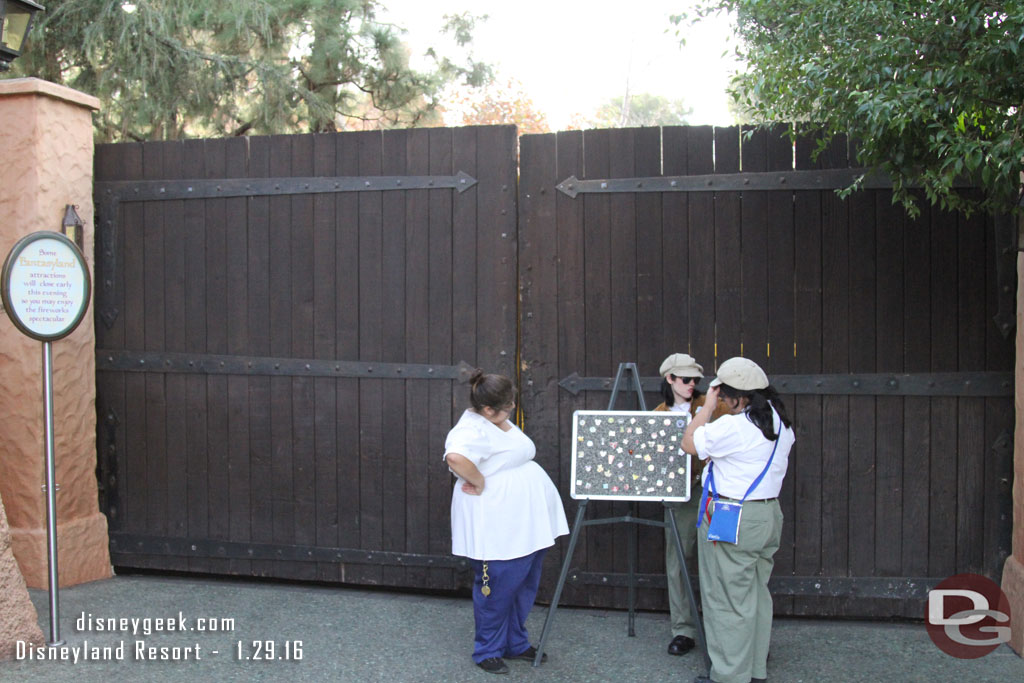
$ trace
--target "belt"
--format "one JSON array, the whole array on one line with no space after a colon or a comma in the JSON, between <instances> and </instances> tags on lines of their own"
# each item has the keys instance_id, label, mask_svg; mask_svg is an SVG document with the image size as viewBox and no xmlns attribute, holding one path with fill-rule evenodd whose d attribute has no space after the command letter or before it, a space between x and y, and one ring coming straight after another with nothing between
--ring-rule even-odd
<instances>
[{"instance_id":1,"label":"belt","mask_svg":"<svg viewBox=\"0 0 1024 683\"><path fill-rule=\"evenodd\" d=\"M730 498L725 496L719 496L719 499L732 502L755 503L768 503L773 502L779 499L776 497L765 499L749 499L742 501L739 499Z\"/></svg>"}]
</instances>

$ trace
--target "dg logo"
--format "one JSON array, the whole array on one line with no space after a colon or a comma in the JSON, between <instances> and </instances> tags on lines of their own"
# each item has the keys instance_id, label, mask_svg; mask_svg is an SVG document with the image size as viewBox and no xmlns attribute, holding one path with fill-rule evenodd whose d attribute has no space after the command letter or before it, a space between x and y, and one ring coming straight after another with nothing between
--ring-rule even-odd
<instances>
[{"instance_id":1,"label":"dg logo","mask_svg":"<svg viewBox=\"0 0 1024 683\"><path fill-rule=\"evenodd\" d=\"M944 652L957 658L968 659L978 658L986 655L1011 638L1010 611L1008 600L998 585L986 577L974 574L959 574L946 579L929 592L926 611L926 628L933 642Z\"/></svg>"}]
</instances>

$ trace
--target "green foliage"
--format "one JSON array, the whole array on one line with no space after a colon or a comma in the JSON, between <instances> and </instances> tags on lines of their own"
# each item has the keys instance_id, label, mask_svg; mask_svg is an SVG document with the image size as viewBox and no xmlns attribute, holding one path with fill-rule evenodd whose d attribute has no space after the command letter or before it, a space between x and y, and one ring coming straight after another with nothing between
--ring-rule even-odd
<instances>
[{"instance_id":1,"label":"green foliage","mask_svg":"<svg viewBox=\"0 0 1024 683\"><path fill-rule=\"evenodd\" d=\"M31 37L31 47L15 64L13 75L32 75L98 96L103 107L95 119L96 136L99 141L336 130L354 118L380 125L415 125L435 110L442 87L456 79L478 84L489 77L488 67L474 62L464 65L434 56L432 68L423 72L410 67L408 54L395 27L375 21L378 0L135 0L50 0ZM466 15L449 19L461 42L468 41L474 18Z\"/></svg>"},{"instance_id":2,"label":"green foliage","mask_svg":"<svg viewBox=\"0 0 1024 683\"><path fill-rule=\"evenodd\" d=\"M671 100L666 97L645 93L629 96L628 103L624 97L616 97L602 105L586 124L598 128L639 127L685 125L693 109L680 100Z\"/></svg>"},{"instance_id":3,"label":"green foliage","mask_svg":"<svg viewBox=\"0 0 1024 683\"><path fill-rule=\"evenodd\" d=\"M1019 195L1024 147L1021 106L1024 101L1024 72L1019 63L1024 36L1024 2L1020 0L994 1L946 0L698 0L702 3L689 19L724 11L735 12L740 43L737 50L750 69L736 79L731 90L740 107L759 121L813 121L822 127L823 146L832 135L847 134L855 143L857 163L887 172L894 180L895 197L913 214L917 212L911 186L922 186L928 200L946 209L1007 211L1015 205ZM955 189L965 179L980 184L987 192L983 200L972 200ZM677 24L688 19L682 15L672 18Z\"/></svg>"}]
</instances>

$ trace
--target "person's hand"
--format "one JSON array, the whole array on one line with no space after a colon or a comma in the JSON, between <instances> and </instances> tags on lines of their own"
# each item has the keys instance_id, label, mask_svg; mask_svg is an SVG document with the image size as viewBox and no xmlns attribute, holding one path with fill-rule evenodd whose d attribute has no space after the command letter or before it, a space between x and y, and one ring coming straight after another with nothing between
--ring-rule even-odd
<instances>
[{"instance_id":1,"label":"person's hand","mask_svg":"<svg viewBox=\"0 0 1024 683\"><path fill-rule=\"evenodd\" d=\"M720 389L720 385L709 386L706 394L705 405L709 405L713 408L718 404Z\"/></svg>"},{"instance_id":2,"label":"person's hand","mask_svg":"<svg viewBox=\"0 0 1024 683\"><path fill-rule=\"evenodd\" d=\"M481 495L482 493L483 487L478 487L468 482L464 482L461 488L464 493L471 495Z\"/></svg>"}]
</instances>

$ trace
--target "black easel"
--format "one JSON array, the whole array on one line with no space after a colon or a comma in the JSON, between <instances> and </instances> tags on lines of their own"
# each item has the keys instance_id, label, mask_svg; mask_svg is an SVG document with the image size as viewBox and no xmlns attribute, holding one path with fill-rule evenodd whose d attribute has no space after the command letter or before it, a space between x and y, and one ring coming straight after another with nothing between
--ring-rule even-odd
<instances>
[{"instance_id":1,"label":"black easel","mask_svg":"<svg viewBox=\"0 0 1024 683\"><path fill-rule=\"evenodd\" d=\"M633 511L626 516L587 520L583 519L590 499L584 498L579 502L567 549L554 595L546 617L533 666L538 667L544 654L544 648L568 573L580 531L583 527L617 523L642 524L664 528L671 526L684 578L684 582L692 614L696 623L697 639L709 675L711 663L707 650L705 636L690 578L687 564L674 514L668 514L669 522L640 518L637 513L638 501L633 501ZM635 637L635 582L636 526L628 537L628 578L628 636ZM613 411L624 374L629 373L632 381L632 388L637 394L640 410L647 410L636 363L620 363L613 386L607 410Z\"/></svg>"}]
</instances>

